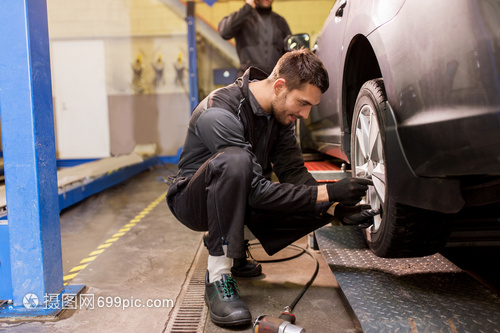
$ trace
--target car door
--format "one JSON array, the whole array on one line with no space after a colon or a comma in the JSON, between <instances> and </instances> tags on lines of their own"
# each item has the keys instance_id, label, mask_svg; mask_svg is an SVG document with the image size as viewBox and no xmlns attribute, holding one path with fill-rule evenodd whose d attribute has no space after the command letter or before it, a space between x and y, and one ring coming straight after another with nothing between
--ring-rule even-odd
<instances>
[{"instance_id":1,"label":"car door","mask_svg":"<svg viewBox=\"0 0 500 333\"><path fill-rule=\"evenodd\" d=\"M334 5L322 29L315 47L315 52L325 65L329 73L330 79L330 88L322 97L320 105L312 109L310 118L306 123L307 130L314 147L321 152L348 161L350 142L350 117L352 110L348 110L351 106L346 105L346 91L352 91L345 86L346 82L344 75L351 75L345 70L350 46L357 37L365 37L397 15L405 0L339 0Z\"/></svg>"},{"instance_id":2,"label":"car door","mask_svg":"<svg viewBox=\"0 0 500 333\"><path fill-rule=\"evenodd\" d=\"M335 3L324 25L313 50L323 62L329 73L330 83L330 87L323 95L319 106L312 109L310 116L306 123L307 129L317 149L324 153L347 160L347 156L341 150L342 115L340 106L342 89L342 76L343 42L350 1L346 0L340 0Z\"/></svg>"}]
</instances>

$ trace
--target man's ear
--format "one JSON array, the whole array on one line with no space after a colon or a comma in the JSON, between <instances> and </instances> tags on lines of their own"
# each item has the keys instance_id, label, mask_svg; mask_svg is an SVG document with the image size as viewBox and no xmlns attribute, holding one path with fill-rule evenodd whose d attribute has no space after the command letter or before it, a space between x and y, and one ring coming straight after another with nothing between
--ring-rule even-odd
<instances>
[{"instance_id":1,"label":"man's ear","mask_svg":"<svg viewBox=\"0 0 500 333\"><path fill-rule=\"evenodd\" d=\"M282 89L286 87L286 80L283 78L279 78L275 80L273 84L273 87L275 94L278 94Z\"/></svg>"}]
</instances>

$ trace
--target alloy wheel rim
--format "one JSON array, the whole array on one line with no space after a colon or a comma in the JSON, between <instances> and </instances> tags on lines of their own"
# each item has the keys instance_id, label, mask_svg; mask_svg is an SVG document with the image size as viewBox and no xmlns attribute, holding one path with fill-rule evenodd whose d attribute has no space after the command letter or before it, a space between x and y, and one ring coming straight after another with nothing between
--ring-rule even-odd
<instances>
[{"instance_id":1,"label":"alloy wheel rim","mask_svg":"<svg viewBox=\"0 0 500 333\"><path fill-rule=\"evenodd\" d=\"M354 177L368 178L372 179L374 186L369 186L367 193L361 203L368 204L374 209L381 209L381 214L374 216L374 224L370 227L372 232L377 230L381 227L383 213L382 208L385 200L386 182L386 176L383 147L380 133L380 129L375 110L369 105L364 105L360 110L356 125L355 134Z\"/></svg>"}]
</instances>

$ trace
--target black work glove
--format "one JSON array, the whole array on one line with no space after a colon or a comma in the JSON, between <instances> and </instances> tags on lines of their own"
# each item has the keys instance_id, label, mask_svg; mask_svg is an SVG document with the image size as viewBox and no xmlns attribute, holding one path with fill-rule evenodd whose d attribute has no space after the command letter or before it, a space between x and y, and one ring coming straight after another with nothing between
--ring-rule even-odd
<instances>
[{"instance_id":1,"label":"black work glove","mask_svg":"<svg viewBox=\"0 0 500 333\"><path fill-rule=\"evenodd\" d=\"M373 224L373 217L381 212L377 209L371 209L371 205L366 205L346 206L339 203L335 208L334 215L342 224L347 225L359 225L363 227L367 227Z\"/></svg>"},{"instance_id":2,"label":"black work glove","mask_svg":"<svg viewBox=\"0 0 500 333\"><path fill-rule=\"evenodd\" d=\"M346 205L354 205L359 202L364 195L365 195L369 185L373 185L372 180L363 178L344 178L334 183L330 183L326 185L330 203L331 202L338 202L342 203Z\"/></svg>"}]
</instances>

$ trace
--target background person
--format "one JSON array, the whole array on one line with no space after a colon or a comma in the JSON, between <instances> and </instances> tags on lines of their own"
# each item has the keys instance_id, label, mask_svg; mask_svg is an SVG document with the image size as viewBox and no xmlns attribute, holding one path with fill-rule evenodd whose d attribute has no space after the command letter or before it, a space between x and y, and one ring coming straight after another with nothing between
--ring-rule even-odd
<instances>
[{"instance_id":1,"label":"background person","mask_svg":"<svg viewBox=\"0 0 500 333\"><path fill-rule=\"evenodd\" d=\"M235 37L236 49L240 62L240 66L238 70L238 77L243 75L244 71L251 66L257 67L269 75L273 69L280 57L285 53L284 40L291 32L289 26L284 18L272 11L272 6L273 0L246 0L244 5L240 10L225 17L220 21L218 28L219 33L223 38L227 40Z\"/></svg>"}]
</instances>

